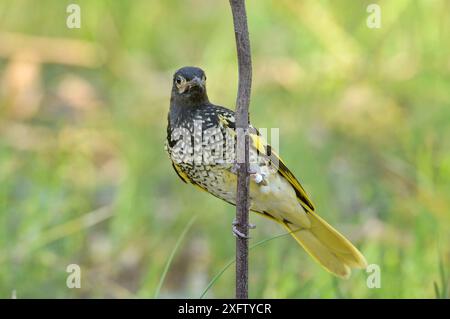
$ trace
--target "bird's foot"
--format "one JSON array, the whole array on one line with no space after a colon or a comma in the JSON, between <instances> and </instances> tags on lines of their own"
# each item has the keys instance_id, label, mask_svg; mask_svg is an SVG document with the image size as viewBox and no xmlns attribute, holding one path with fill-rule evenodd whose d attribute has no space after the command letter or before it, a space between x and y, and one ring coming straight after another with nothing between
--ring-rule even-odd
<instances>
[{"instance_id":1,"label":"bird's foot","mask_svg":"<svg viewBox=\"0 0 450 319\"><path fill-rule=\"evenodd\" d=\"M234 236L238 238L250 239L251 237L246 235L238 230L237 227L239 224L239 222L235 218L232 223L232 231ZM255 224L251 224L249 223L247 227L250 229L255 229L256 227L256 225Z\"/></svg>"}]
</instances>

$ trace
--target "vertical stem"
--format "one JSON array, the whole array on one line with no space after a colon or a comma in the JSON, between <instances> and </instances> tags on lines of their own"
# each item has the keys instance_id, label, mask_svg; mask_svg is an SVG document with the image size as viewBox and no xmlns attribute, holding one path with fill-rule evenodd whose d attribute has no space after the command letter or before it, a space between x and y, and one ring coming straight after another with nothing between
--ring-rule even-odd
<instances>
[{"instance_id":1,"label":"vertical stem","mask_svg":"<svg viewBox=\"0 0 450 319\"><path fill-rule=\"evenodd\" d=\"M237 196L236 199L236 211L237 229L246 236L248 236L249 189L249 138L247 133L249 124L249 108L252 74L250 45L245 4L245 0L229 0L232 12L237 50L239 77L238 93L236 104L236 121L237 139L236 160L238 167ZM241 299L248 299L248 238L236 238L236 298Z\"/></svg>"}]
</instances>

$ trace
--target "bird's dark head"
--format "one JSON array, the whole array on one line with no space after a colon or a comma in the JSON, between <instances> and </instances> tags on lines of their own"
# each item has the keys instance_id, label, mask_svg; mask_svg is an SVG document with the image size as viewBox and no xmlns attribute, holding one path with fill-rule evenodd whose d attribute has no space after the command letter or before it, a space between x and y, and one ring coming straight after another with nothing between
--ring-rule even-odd
<instances>
[{"instance_id":1,"label":"bird's dark head","mask_svg":"<svg viewBox=\"0 0 450 319\"><path fill-rule=\"evenodd\" d=\"M172 96L172 100L178 103L187 104L195 104L208 102L208 99L206 91L206 78L205 74L203 70L197 67L183 67L176 71L173 77Z\"/></svg>"}]
</instances>

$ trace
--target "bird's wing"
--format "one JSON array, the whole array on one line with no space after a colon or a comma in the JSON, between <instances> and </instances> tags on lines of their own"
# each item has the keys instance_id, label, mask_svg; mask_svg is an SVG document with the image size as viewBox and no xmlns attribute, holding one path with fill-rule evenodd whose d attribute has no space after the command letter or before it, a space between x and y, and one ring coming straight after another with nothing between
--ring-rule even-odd
<instances>
[{"instance_id":1,"label":"bird's wing","mask_svg":"<svg viewBox=\"0 0 450 319\"><path fill-rule=\"evenodd\" d=\"M287 167L280 157L264 139L256 128L250 125L249 130L249 134L251 142L251 147L257 150L259 156L264 156L272 163L276 163L278 166L278 172L283 178L287 180L294 189L302 207L304 208L306 212L315 210L315 208L308 196L306 192L292 172ZM235 121L233 112L229 111L218 115L221 125L235 132Z\"/></svg>"}]
</instances>

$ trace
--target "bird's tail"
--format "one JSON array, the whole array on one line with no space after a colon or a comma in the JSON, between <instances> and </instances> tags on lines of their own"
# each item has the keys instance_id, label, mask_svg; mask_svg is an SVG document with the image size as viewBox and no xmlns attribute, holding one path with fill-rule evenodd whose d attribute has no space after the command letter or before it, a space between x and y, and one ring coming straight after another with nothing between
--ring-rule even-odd
<instances>
[{"instance_id":1,"label":"bird's tail","mask_svg":"<svg viewBox=\"0 0 450 319\"><path fill-rule=\"evenodd\" d=\"M313 211L309 211L307 215L311 222L311 227L307 228L303 228L294 224L288 223L282 223L297 241L312 257L328 271L336 275L347 279L351 273L351 268L361 268L363 269L367 267L367 263L363 255L347 239Z\"/></svg>"}]
</instances>

